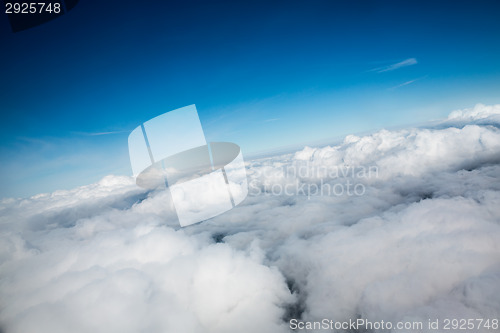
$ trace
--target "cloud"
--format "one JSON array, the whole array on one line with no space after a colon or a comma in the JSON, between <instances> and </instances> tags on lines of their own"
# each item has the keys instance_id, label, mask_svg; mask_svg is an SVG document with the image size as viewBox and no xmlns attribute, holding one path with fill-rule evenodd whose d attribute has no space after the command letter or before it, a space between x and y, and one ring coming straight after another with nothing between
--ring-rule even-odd
<instances>
[{"instance_id":1,"label":"cloud","mask_svg":"<svg viewBox=\"0 0 500 333\"><path fill-rule=\"evenodd\" d=\"M88 136L96 136L109 135L126 133L130 133L130 130L121 130L119 131L115 131L97 132L74 132L74 134Z\"/></svg>"},{"instance_id":2,"label":"cloud","mask_svg":"<svg viewBox=\"0 0 500 333\"><path fill-rule=\"evenodd\" d=\"M410 80L396 86L395 86L392 88L390 89L395 89L411 84L415 82L416 81L418 80L416 79L412 80Z\"/></svg>"},{"instance_id":3,"label":"cloud","mask_svg":"<svg viewBox=\"0 0 500 333\"><path fill-rule=\"evenodd\" d=\"M488 106L481 104L477 104L474 108L470 108L461 110L456 110L450 113L447 120L464 120L469 121L480 120L492 117L498 118L500 115L500 104Z\"/></svg>"},{"instance_id":4,"label":"cloud","mask_svg":"<svg viewBox=\"0 0 500 333\"><path fill-rule=\"evenodd\" d=\"M407 59L387 66L375 68L370 70L370 71L374 71L378 73L389 72L387 71L392 71L405 67L415 65L418 63L416 58L409 58Z\"/></svg>"},{"instance_id":5,"label":"cloud","mask_svg":"<svg viewBox=\"0 0 500 333\"><path fill-rule=\"evenodd\" d=\"M98 132L88 133L88 135L93 136L109 135L114 134L127 133L131 131L109 131L107 132Z\"/></svg>"},{"instance_id":6,"label":"cloud","mask_svg":"<svg viewBox=\"0 0 500 333\"><path fill-rule=\"evenodd\" d=\"M255 332L289 332L288 318L310 321L326 318L338 321L361 318L373 321L422 321L449 318L498 318L500 314L499 288L500 284L500 181L500 128L476 122L497 115L497 106L480 106L455 112L438 126L391 131L384 130L362 137L349 135L340 146L308 147L294 153L248 161L247 171L251 188L249 197L235 209L208 221L180 229L168 192L142 190L128 177L109 176L97 183L67 191L58 191L25 199L5 199L0 202L0 273L3 278L0 288L0 329L6 332ZM363 194L319 192L328 188L346 189L348 183L363 187ZM457 127L449 119L460 119L462 125ZM277 192L286 187L292 194Z\"/></svg>"},{"instance_id":7,"label":"cloud","mask_svg":"<svg viewBox=\"0 0 500 333\"><path fill-rule=\"evenodd\" d=\"M422 77L411 80L404 82L389 89L393 90L407 85L408 85L420 80L424 78L426 78L424 77L426 76Z\"/></svg>"},{"instance_id":8,"label":"cloud","mask_svg":"<svg viewBox=\"0 0 500 333\"><path fill-rule=\"evenodd\" d=\"M434 128L441 128L453 127L462 128L469 125L488 126L492 126L500 128L500 104L486 106L488 105L478 104L473 107L459 110L452 111L447 118L435 124Z\"/></svg>"}]
</instances>

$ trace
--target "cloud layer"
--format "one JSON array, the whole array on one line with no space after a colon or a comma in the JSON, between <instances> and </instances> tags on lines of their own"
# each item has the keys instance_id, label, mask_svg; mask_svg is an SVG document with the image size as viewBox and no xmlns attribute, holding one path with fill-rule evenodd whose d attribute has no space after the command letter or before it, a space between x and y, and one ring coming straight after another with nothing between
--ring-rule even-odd
<instances>
[{"instance_id":1,"label":"cloud layer","mask_svg":"<svg viewBox=\"0 0 500 333\"><path fill-rule=\"evenodd\" d=\"M288 332L291 317L307 322L326 318L338 321L360 318L395 322L409 320L426 322L430 319L459 318L498 318L500 314L500 136L498 117L500 106L477 105L474 109L453 112L447 120L433 127L395 131L384 130L363 137L347 136L341 145L318 148L307 147L295 153L250 161L247 167L251 188L249 197L235 209L208 221L180 229L168 192L148 192L136 187L132 178L109 176L97 183L72 190L39 195L28 199L5 199L0 204L0 330L8 332ZM347 184L358 185L358 193L320 191L326 189L347 189ZM293 193L278 192L286 188Z\"/></svg>"}]
</instances>

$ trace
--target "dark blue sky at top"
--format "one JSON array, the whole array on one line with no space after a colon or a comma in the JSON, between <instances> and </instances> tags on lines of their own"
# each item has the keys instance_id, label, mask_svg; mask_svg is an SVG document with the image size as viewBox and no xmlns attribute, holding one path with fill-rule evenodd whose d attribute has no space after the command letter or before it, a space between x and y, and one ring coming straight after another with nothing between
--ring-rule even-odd
<instances>
[{"instance_id":1,"label":"dark blue sky at top","mask_svg":"<svg viewBox=\"0 0 500 333\"><path fill-rule=\"evenodd\" d=\"M85 184L110 173L128 175L127 134L139 124L161 113L190 104L196 104L208 141L236 141L248 153L406 124L412 124L443 117L454 109L470 107L479 102L492 104L500 101L500 1L123 1L81 0L74 9L61 17L29 30L12 33L5 15L0 19L2 51L0 55L1 168L2 196L24 195ZM375 70L413 58L416 64L389 71Z\"/></svg>"}]
</instances>

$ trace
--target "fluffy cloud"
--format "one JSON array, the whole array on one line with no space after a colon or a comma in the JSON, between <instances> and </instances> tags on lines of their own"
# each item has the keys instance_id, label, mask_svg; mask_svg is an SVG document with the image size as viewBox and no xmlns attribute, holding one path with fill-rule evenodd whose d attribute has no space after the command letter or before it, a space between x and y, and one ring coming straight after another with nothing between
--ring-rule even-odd
<instances>
[{"instance_id":1,"label":"fluffy cloud","mask_svg":"<svg viewBox=\"0 0 500 333\"><path fill-rule=\"evenodd\" d=\"M475 107L466 109L458 110L451 112L448 117L445 121L440 124L443 126L449 126L462 127L469 124L487 125L491 126L500 127L500 104L488 106L481 104L477 104Z\"/></svg>"},{"instance_id":2,"label":"fluffy cloud","mask_svg":"<svg viewBox=\"0 0 500 333\"><path fill-rule=\"evenodd\" d=\"M256 243L245 251L237 251L226 244L216 244L207 233L188 237L184 231L166 226L163 217L173 221L174 216L161 208L169 200L164 193L154 193L124 209L116 209L116 203L131 197L137 190L127 179L108 177L98 185L79 189L79 201L68 197L76 194L67 191L67 196L57 197L60 202L41 212L41 221L45 222L48 210L55 221L52 225L35 226L33 215L28 213L23 217L21 213L25 206L39 206L39 200L47 200L45 196L17 202L8 201L3 205L11 207L11 218L20 216L26 220L17 220L29 227L26 232L12 231L4 227L1 271L4 278L1 285L2 312L1 317L6 332L221 332L245 331L250 326L264 332L284 332L286 326L280 319L284 304L293 302L293 297L287 288L283 277L277 269L262 264L263 254ZM109 198L106 210L92 195L98 196L112 181L116 185L115 198ZM92 204L96 206L95 213L85 217L83 211L88 211ZM60 213L68 209L68 204L75 207L75 214ZM73 222L65 223L67 217L78 216ZM120 194L125 187L129 189Z\"/></svg>"},{"instance_id":3,"label":"fluffy cloud","mask_svg":"<svg viewBox=\"0 0 500 333\"><path fill-rule=\"evenodd\" d=\"M459 119L474 120L487 118L493 116L500 116L500 104L488 106L481 104L477 104L474 108L468 109L457 110L450 113L447 119Z\"/></svg>"},{"instance_id":4,"label":"fluffy cloud","mask_svg":"<svg viewBox=\"0 0 500 333\"><path fill-rule=\"evenodd\" d=\"M295 153L250 161L247 166L250 188L249 197L235 209L208 221L180 229L168 191L145 191L135 186L132 178L108 176L99 183L71 190L39 195L28 199L4 199L0 205L0 329L6 332L289 332L288 318L314 322L326 318L338 321L361 318L373 321L422 321L450 318L499 318L500 314L500 187L500 133L496 120L500 107L479 105L470 110L455 111L442 123L426 128L379 132L362 137L348 136L341 145L318 148L307 147Z\"/></svg>"}]
</instances>

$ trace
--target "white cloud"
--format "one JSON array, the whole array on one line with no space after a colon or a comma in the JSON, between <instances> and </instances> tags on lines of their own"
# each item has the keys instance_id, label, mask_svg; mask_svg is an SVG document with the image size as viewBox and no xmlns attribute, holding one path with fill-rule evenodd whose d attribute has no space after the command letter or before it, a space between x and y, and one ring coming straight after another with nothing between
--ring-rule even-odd
<instances>
[{"instance_id":1,"label":"white cloud","mask_svg":"<svg viewBox=\"0 0 500 333\"><path fill-rule=\"evenodd\" d=\"M363 137L350 135L338 146L318 148L307 147L295 153L248 162L249 182L261 195L252 194L238 207L211 220L185 228L179 228L168 192L147 192L135 186L131 178L108 176L98 183L71 190L40 195L27 199L6 199L0 202L0 308L0 329L6 332L288 332L288 325L284 318L348 320L358 318L392 321L455 318L498 318L500 314L499 288L500 274L500 129L490 125L492 116L498 115L498 106L477 106L473 109L455 112L438 127L392 131L383 130ZM273 187L330 186L349 182L360 184L366 189L363 195L311 195L307 193L272 195ZM378 171L367 178L357 172L373 167ZM487 118L489 123L477 123Z\"/></svg>"},{"instance_id":2,"label":"white cloud","mask_svg":"<svg viewBox=\"0 0 500 333\"><path fill-rule=\"evenodd\" d=\"M414 83L426 77L425 75L424 77L422 77L411 80L406 81L402 83L391 88L389 89L391 90L398 89L398 88L406 86Z\"/></svg>"},{"instance_id":3,"label":"white cloud","mask_svg":"<svg viewBox=\"0 0 500 333\"><path fill-rule=\"evenodd\" d=\"M488 119L497 123L500 123L500 104L488 106L481 104L477 104L474 108L470 108L461 110L457 110L450 113L447 120L450 121L460 121L458 120L467 121L476 121Z\"/></svg>"},{"instance_id":4,"label":"white cloud","mask_svg":"<svg viewBox=\"0 0 500 333\"><path fill-rule=\"evenodd\" d=\"M415 82L416 81L418 80L416 79L412 80L410 80L400 84L391 88L391 89L395 89L411 84Z\"/></svg>"},{"instance_id":5,"label":"white cloud","mask_svg":"<svg viewBox=\"0 0 500 333\"><path fill-rule=\"evenodd\" d=\"M387 66L375 68L369 71L374 71L378 73L380 73L397 70L398 69L409 66L415 65L419 62L414 58L409 58L407 59Z\"/></svg>"}]
</instances>

